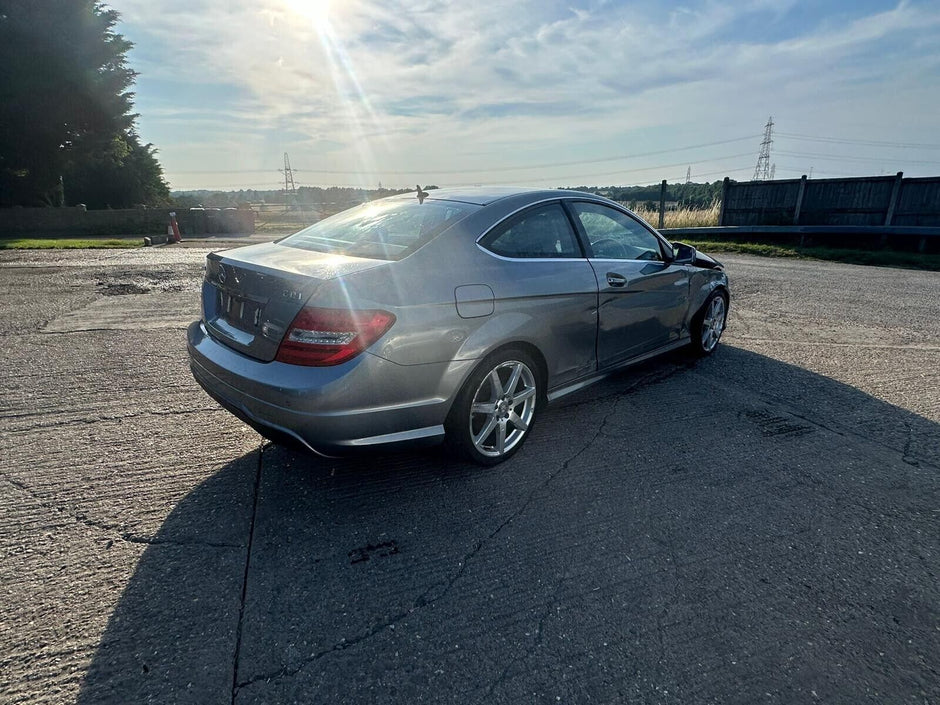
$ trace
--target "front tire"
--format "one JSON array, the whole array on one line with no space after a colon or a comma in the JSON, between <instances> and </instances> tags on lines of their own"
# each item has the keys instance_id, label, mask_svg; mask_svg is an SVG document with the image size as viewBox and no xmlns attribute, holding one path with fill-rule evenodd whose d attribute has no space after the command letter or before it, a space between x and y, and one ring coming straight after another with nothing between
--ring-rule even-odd
<instances>
[{"instance_id":1,"label":"front tire","mask_svg":"<svg viewBox=\"0 0 940 705\"><path fill-rule=\"evenodd\" d=\"M691 328L691 348L694 354L700 356L710 355L716 348L726 324L728 303L726 295L721 291L715 291L708 297L700 310L693 318Z\"/></svg>"},{"instance_id":2,"label":"front tire","mask_svg":"<svg viewBox=\"0 0 940 705\"><path fill-rule=\"evenodd\" d=\"M478 464L490 466L503 462L517 452L531 431L541 393L541 384L538 367L530 355L522 350L510 349L498 352L486 358L472 373L456 398L446 425L448 443L456 450Z\"/></svg>"}]
</instances>

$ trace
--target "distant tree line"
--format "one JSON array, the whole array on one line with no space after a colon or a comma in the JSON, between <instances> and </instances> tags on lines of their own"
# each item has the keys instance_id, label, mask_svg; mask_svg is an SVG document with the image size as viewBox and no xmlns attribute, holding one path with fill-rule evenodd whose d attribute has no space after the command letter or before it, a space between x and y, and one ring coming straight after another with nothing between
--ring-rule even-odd
<instances>
[{"instance_id":1,"label":"distant tree line","mask_svg":"<svg viewBox=\"0 0 940 705\"><path fill-rule=\"evenodd\" d=\"M306 206L332 206L338 204L351 205L403 193L413 192L415 189L362 189L336 186L324 188L301 186L291 195L280 189L263 190L245 189L228 191L214 190L181 190L172 192L173 201L177 207L184 208L200 206L209 207L234 207L258 203ZM716 181L711 183L684 183L667 185L666 201L674 201L690 208L709 208L721 197L722 181ZM648 186L578 186L565 188L601 195L620 202L658 207L660 196L660 183ZM423 189L437 189L437 185L429 185Z\"/></svg>"},{"instance_id":2,"label":"distant tree line","mask_svg":"<svg viewBox=\"0 0 940 705\"><path fill-rule=\"evenodd\" d=\"M691 208L708 208L721 197L722 181L717 181L710 183L689 183L667 184L665 200L670 202L674 201ZM570 187L576 190L590 192L621 202L647 205L651 207L657 207L660 199L661 183L647 186L609 186L605 187L589 186Z\"/></svg>"},{"instance_id":3,"label":"distant tree line","mask_svg":"<svg viewBox=\"0 0 940 705\"><path fill-rule=\"evenodd\" d=\"M364 189L334 186L325 188L300 186L295 193L286 193L283 189L266 190L243 189L236 191L200 190L173 191L172 195L174 204L179 208L198 207L237 207L249 204L266 203L318 207L327 207L339 204L346 206L404 193L414 192L414 189ZM433 185L422 187L427 190L439 188Z\"/></svg>"},{"instance_id":4,"label":"distant tree line","mask_svg":"<svg viewBox=\"0 0 940 705\"><path fill-rule=\"evenodd\" d=\"M169 190L152 144L142 144L136 132L131 88L137 74L127 66L126 54L133 45L114 29L120 15L95 0L0 0L0 64L3 74L0 83L0 206L49 206L85 204L90 208L127 207L140 204L162 205L168 202Z\"/></svg>"}]
</instances>

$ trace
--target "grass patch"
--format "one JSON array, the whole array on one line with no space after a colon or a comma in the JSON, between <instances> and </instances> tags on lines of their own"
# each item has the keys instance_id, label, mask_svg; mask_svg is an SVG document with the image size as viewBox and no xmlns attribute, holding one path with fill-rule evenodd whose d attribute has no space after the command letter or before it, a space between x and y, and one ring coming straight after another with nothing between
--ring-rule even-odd
<instances>
[{"instance_id":1,"label":"grass patch","mask_svg":"<svg viewBox=\"0 0 940 705\"><path fill-rule=\"evenodd\" d=\"M45 249L114 249L143 247L143 237L132 238L106 238L0 238L0 250Z\"/></svg>"},{"instance_id":2,"label":"grass patch","mask_svg":"<svg viewBox=\"0 0 940 705\"><path fill-rule=\"evenodd\" d=\"M681 241L709 254L728 253L757 255L758 256L821 260L871 266L884 266L933 271L940 271L940 254L923 254L890 250L881 250L875 251L844 248L810 247L802 247L795 245L709 240L695 240L683 238Z\"/></svg>"},{"instance_id":3,"label":"grass patch","mask_svg":"<svg viewBox=\"0 0 940 705\"><path fill-rule=\"evenodd\" d=\"M699 209L683 208L664 212L664 229L675 228L708 227L717 225L720 211L720 204L716 201L708 208ZM658 210L650 210L643 208L639 208L633 211L653 227L658 227L658 221L659 217Z\"/></svg>"},{"instance_id":4,"label":"grass patch","mask_svg":"<svg viewBox=\"0 0 940 705\"><path fill-rule=\"evenodd\" d=\"M735 253L773 257L822 260L870 266L882 266L934 271L940 271L940 254L923 254L905 251L887 250L866 250L840 247L800 246L795 244L740 241L736 239L702 240L680 237L680 241L685 242L706 253ZM703 209L684 208L664 212L664 229L675 228L687 228L717 226L720 212L720 204L716 201L711 207ZM639 208L633 211L654 227L658 227L658 211Z\"/></svg>"},{"instance_id":5,"label":"grass patch","mask_svg":"<svg viewBox=\"0 0 940 705\"><path fill-rule=\"evenodd\" d=\"M304 220L299 218L294 220L256 220L255 233L287 234L292 234L306 227L316 221L312 218Z\"/></svg>"}]
</instances>

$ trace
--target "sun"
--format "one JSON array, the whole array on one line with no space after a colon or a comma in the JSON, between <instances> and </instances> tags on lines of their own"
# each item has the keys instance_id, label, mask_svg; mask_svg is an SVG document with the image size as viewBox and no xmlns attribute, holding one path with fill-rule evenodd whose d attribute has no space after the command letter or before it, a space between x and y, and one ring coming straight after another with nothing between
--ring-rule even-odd
<instances>
[{"instance_id":1,"label":"sun","mask_svg":"<svg viewBox=\"0 0 940 705\"><path fill-rule=\"evenodd\" d=\"M307 19L318 29L326 26L329 22L331 0L280 0L289 10Z\"/></svg>"}]
</instances>

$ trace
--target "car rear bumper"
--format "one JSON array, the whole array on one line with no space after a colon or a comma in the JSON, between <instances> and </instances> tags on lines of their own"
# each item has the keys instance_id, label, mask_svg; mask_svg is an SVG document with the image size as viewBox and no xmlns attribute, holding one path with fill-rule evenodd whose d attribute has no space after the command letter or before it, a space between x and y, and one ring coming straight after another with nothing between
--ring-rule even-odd
<instances>
[{"instance_id":1,"label":"car rear bumper","mask_svg":"<svg viewBox=\"0 0 940 705\"><path fill-rule=\"evenodd\" d=\"M212 339L201 321L196 321L188 328L188 348L192 373L204 390L225 408L267 436L290 438L323 455L339 455L358 448L389 444L433 442L443 437L445 418L460 384L474 361L399 365L366 352L343 364L331 367L305 367L276 362L260 362L236 351Z\"/></svg>"}]
</instances>

